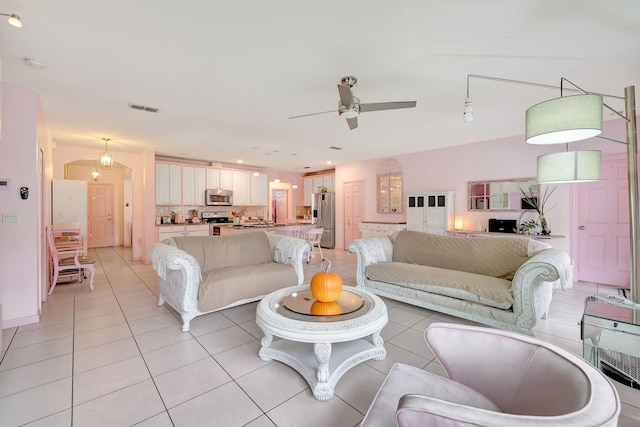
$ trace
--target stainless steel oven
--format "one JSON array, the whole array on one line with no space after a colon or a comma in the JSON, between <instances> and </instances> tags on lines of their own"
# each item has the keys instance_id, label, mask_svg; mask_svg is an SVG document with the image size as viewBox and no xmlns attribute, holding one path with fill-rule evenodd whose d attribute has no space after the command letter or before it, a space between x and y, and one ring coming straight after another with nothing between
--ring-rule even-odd
<instances>
[{"instance_id":1,"label":"stainless steel oven","mask_svg":"<svg viewBox=\"0 0 640 427\"><path fill-rule=\"evenodd\" d=\"M208 212L201 212L201 219L203 223L209 223L209 236L216 236L221 235L221 227L228 227L228 225L231 221L227 215L227 212L221 211L212 211Z\"/></svg>"},{"instance_id":2,"label":"stainless steel oven","mask_svg":"<svg viewBox=\"0 0 640 427\"><path fill-rule=\"evenodd\" d=\"M217 189L205 189L205 204L208 206L232 206L233 200L233 194L232 190Z\"/></svg>"}]
</instances>

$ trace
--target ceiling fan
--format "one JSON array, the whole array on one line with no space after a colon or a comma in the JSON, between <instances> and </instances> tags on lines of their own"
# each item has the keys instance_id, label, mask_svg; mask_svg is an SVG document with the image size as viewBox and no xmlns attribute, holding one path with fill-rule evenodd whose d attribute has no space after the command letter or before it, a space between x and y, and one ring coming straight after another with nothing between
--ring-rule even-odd
<instances>
[{"instance_id":1,"label":"ceiling fan","mask_svg":"<svg viewBox=\"0 0 640 427\"><path fill-rule=\"evenodd\" d=\"M357 82L357 78L353 76L346 76L341 79L341 84L337 85L340 98L338 109L334 110L295 116L289 117L291 119L329 113L337 111L341 117L345 118L350 129L354 129L358 127L358 123L357 118L360 113L375 111L397 109L408 108L412 108L416 106L416 101L396 102L368 103L360 103L360 99L352 95L352 88Z\"/></svg>"}]
</instances>

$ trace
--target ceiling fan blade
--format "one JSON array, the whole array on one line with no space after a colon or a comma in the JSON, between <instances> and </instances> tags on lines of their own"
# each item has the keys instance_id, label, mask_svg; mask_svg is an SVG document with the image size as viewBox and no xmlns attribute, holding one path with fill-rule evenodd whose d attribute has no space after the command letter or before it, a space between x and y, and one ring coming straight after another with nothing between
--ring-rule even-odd
<instances>
[{"instance_id":1,"label":"ceiling fan blade","mask_svg":"<svg viewBox=\"0 0 640 427\"><path fill-rule=\"evenodd\" d=\"M340 97L340 104L346 107L353 105L354 103L353 95L350 87L346 85L337 84Z\"/></svg>"},{"instance_id":2,"label":"ceiling fan blade","mask_svg":"<svg viewBox=\"0 0 640 427\"><path fill-rule=\"evenodd\" d=\"M416 106L417 101L408 101L404 102L394 102L372 103L360 104L360 112L366 112L395 109L412 108Z\"/></svg>"},{"instance_id":3,"label":"ceiling fan blade","mask_svg":"<svg viewBox=\"0 0 640 427\"><path fill-rule=\"evenodd\" d=\"M358 122L357 117L353 117L355 118L350 118L346 119L347 123L349 126L350 130L352 130L358 127Z\"/></svg>"},{"instance_id":4,"label":"ceiling fan blade","mask_svg":"<svg viewBox=\"0 0 640 427\"><path fill-rule=\"evenodd\" d=\"M321 112L307 114L295 116L288 117L288 119L292 119L310 116L318 115L322 114L338 112L338 110L331 110L327 111Z\"/></svg>"}]
</instances>

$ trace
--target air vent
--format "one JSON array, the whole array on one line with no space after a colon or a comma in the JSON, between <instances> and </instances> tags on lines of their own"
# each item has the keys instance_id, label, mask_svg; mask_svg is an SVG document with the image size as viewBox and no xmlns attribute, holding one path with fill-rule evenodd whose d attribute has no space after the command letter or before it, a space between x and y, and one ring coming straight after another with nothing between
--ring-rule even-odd
<instances>
[{"instance_id":1,"label":"air vent","mask_svg":"<svg viewBox=\"0 0 640 427\"><path fill-rule=\"evenodd\" d=\"M160 110L158 108L150 107L137 104L130 103L128 104L129 108L137 110L150 112L152 113L156 113Z\"/></svg>"},{"instance_id":2,"label":"air vent","mask_svg":"<svg viewBox=\"0 0 640 427\"><path fill-rule=\"evenodd\" d=\"M329 148L333 150L341 150L344 148L335 146L330 146Z\"/></svg>"}]
</instances>

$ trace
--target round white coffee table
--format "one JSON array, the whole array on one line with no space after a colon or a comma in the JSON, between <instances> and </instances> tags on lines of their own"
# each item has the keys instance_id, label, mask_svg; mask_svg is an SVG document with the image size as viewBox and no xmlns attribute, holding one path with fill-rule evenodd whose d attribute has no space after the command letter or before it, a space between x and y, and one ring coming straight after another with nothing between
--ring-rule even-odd
<instances>
[{"instance_id":1,"label":"round white coffee table","mask_svg":"<svg viewBox=\"0 0 640 427\"><path fill-rule=\"evenodd\" d=\"M289 302L300 294L308 294L309 285L284 288L268 295L260 302L257 308L256 322L265 334L261 342L260 358L265 361L276 360L286 364L298 371L309 384L315 398L321 401L329 400L334 394L334 388L340 378L352 367L367 360L384 360L386 353L380 333L388 321L386 306L380 298L369 292L352 287L344 287L342 292L347 291L353 296L361 298L362 306L351 313L332 316L318 316L303 314L291 310L284 305L285 296Z\"/></svg>"}]
</instances>

